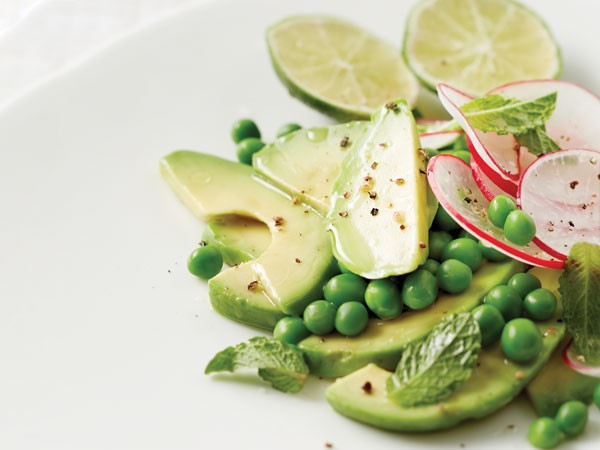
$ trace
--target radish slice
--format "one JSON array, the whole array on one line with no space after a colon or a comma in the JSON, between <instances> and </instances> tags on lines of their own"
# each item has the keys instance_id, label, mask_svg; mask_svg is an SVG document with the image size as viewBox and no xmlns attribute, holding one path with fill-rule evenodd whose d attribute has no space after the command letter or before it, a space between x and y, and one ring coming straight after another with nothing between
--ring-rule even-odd
<instances>
[{"instance_id":1,"label":"radish slice","mask_svg":"<svg viewBox=\"0 0 600 450\"><path fill-rule=\"evenodd\" d=\"M560 269L564 267L564 261L559 260L545 252L533 243L523 246L516 246L506 239L502 230L496 227L489 221L487 213L489 203L479 190L472 176L471 169L463 160L451 155L439 155L432 158L429 163L427 173L429 183L438 200L453 219L465 229L498 250L516 259L531 265Z\"/></svg>"},{"instance_id":2,"label":"radish slice","mask_svg":"<svg viewBox=\"0 0 600 450\"><path fill-rule=\"evenodd\" d=\"M573 244L583 241L600 245L600 151L583 149L569 149L546 154L536 159L524 172L518 189L518 202L521 208L533 217L537 230L536 237L565 260Z\"/></svg>"},{"instance_id":3,"label":"radish slice","mask_svg":"<svg viewBox=\"0 0 600 450\"><path fill-rule=\"evenodd\" d=\"M467 137L467 144L471 153L472 159L477 165L482 174L486 176L493 184L506 194L516 198L518 187L517 182L504 178L496 171L489 166L482 160L480 155L475 149L471 140Z\"/></svg>"},{"instance_id":4,"label":"radish slice","mask_svg":"<svg viewBox=\"0 0 600 450\"><path fill-rule=\"evenodd\" d=\"M513 198L516 203L516 198L508 193L504 190L496 185L483 171L478 164L476 158L472 157L470 165L473 178L478 187L486 199L486 200L491 201L495 197L499 195L507 195Z\"/></svg>"},{"instance_id":5,"label":"radish slice","mask_svg":"<svg viewBox=\"0 0 600 450\"><path fill-rule=\"evenodd\" d=\"M470 101L474 98L445 84L440 84L437 86L438 96L443 105L450 114L461 126L471 141L473 146L474 152L478 154L480 161L480 167L485 167L494 172L500 177L508 180L517 181L519 178L519 156L514 138L511 134L501 135L491 132L485 133L472 127L467 119L460 109L462 105Z\"/></svg>"},{"instance_id":6,"label":"radish slice","mask_svg":"<svg viewBox=\"0 0 600 450\"><path fill-rule=\"evenodd\" d=\"M600 378L600 366L596 366L586 365L584 360L582 360L582 357L575 352L572 348L572 339L564 349L562 354L563 358L563 361L572 369L576 371L585 375Z\"/></svg>"},{"instance_id":7,"label":"radish slice","mask_svg":"<svg viewBox=\"0 0 600 450\"><path fill-rule=\"evenodd\" d=\"M498 94L504 97L515 98L521 100L533 100L553 92L557 92L557 100L555 110L546 124L546 133L562 148L577 148L600 149L600 128L596 119L600 116L600 97L589 91L581 86L574 83L560 80L531 80L511 83L499 87L490 92L490 94Z\"/></svg>"},{"instance_id":8,"label":"radish slice","mask_svg":"<svg viewBox=\"0 0 600 450\"><path fill-rule=\"evenodd\" d=\"M460 131L440 131L436 132L431 132L423 133L419 134L420 144L422 148L432 149L436 150L450 145L456 141L464 133Z\"/></svg>"}]
</instances>

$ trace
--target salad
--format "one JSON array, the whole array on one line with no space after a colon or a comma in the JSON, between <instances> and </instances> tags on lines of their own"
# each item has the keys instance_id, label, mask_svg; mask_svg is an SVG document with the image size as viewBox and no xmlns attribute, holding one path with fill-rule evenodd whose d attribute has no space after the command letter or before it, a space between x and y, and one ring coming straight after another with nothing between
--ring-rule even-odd
<instances>
[{"instance_id":1,"label":"salad","mask_svg":"<svg viewBox=\"0 0 600 450\"><path fill-rule=\"evenodd\" d=\"M306 129L295 123L283 124L275 141L265 145L256 122L244 118L232 126L232 138L238 147L238 162L192 151L176 151L161 159L162 174L190 209L208 222L201 246L189 256L189 272L207 280L212 307L228 318L271 332L273 337L260 336L220 351L206 366L206 373L252 368L278 391L300 392L309 375L336 379L325 393L330 406L347 417L383 429L414 432L438 430L489 415L526 391L540 417L532 421L528 440L539 448L551 448L584 432L590 402L599 403L600 336L594 324L599 316L600 226L599 219L600 137L589 117L600 115L600 99L580 85L553 79L560 69L560 54L546 28L534 14L514 3L497 0L471 1L483 21L490 5L529 22L528 33L536 48L520 48L514 61L530 55L536 64L502 69L492 47L499 39L486 41L482 51L492 62L475 55L460 73L442 44L442 59L423 42L423 34L436 29L435 18L441 16L459 26L450 0L430 0L419 2L407 20L403 54L353 25L332 17L290 17L266 31L273 67L294 96L339 120L338 125ZM434 88L451 120L421 118L415 104L420 83ZM332 47L348 48L345 38L360 36L360 45L333 57L314 43L325 36Z\"/></svg>"}]
</instances>

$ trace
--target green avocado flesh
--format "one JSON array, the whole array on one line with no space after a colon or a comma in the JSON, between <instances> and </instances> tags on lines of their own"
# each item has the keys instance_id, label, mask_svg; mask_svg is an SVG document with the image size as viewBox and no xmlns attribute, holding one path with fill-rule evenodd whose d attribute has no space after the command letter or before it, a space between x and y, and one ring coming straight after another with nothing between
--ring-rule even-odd
<instances>
[{"instance_id":1,"label":"green avocado flesh","mask_svg":"<svg viewBox=\"0 0 600 450\"><path fill-rule=\"evenodd\" d=\"M504 283L515 273L524 271L526 267L523 263L512 260L499 263L486 262L475 273L469 287L459 295L441 294L433 305L423 310L405 312L396 319L385 321L378 319L370 319L365 331L356 337L348 337L335 333L324 336L313 335L300 342L299 347L304 353L306 361L310 368L311 374L324 377L338 377L346 375L370 363L374 363L380 366L391 370L395 369L404 348L410 343L424 337L444 317L454 313L469 311L478 305L492 287Z\"/></svg>"},{"instance_id":2,"label":"green avocado flesh","mask_svg":"<svg viewBox=\"0 0 600 450\"><path fill-rule=\"evenodd\" d=\"M593 396L593 389L599 380L582 374L571 369L564 361L562 357L562 350L569 340L568 336L555 351L550 360L527 387L526 392L535 409L539 416L554 417L560 406L564 403L571 400L578 400L587 404L591 403ZM558 291L559 283L558 281L561 271L549 269L533 268L528 272L540 278L543 287L552 291L560 301L560 295Z\"/></svg>"},{"instance_id":3,"label":"green avocado flesh","mask_svg":"<svg viewBox=\"0 0 600 450\"><path fill-rule=\"evenodd\" d=\"M480 352L477 365L472 375L463 386L450 397L435 404L412 407L403 407L393 402L387 397L386 382L391 373L372 363L345 377L339 379L326 390L326 398L335 410L350 418L379 428L396 431L408 431L421 432L448 428L468 419L477 419L487 416L510 402L541 369L561 340L564 334L564 326L555 320L536 324L544 337L544 344L540 355L527 364L517 364L506 360L499 344ZM368 381L370 389L365 386Z\"/></svg>"},{"instance_id":4,"label":"green avocado flesh","mask_svg":"<svg viewBox=\"0 0 600 450\"><path fill-rule=\"evenodd\" d=\"M322 296L322 284L335 273L337 265L330 250L330 242L321 217L310 209L270 188L255 177L251 167L214 156L183 150L174 152L161 159L161 171L164 177L186 205L203 220L208 221L216 217L235 214L259 220L268 226L271 234L271 244L257 259L224 270L209 281L209 295L214 309L225 316L247 324L271 330L277 321L286 314L300 315L308 303Z\"/></svg>"},{"instance_id":5,"label":"green avocado flesh","mask_svg":"<svg viewBox=\"0 0 600 450\"><path fill-rule=\"evenodd\" d=\"M357 141L343 162L340 174L333 187L331 207L327 215L334 240L333 250L337 259L351 271L368 279L375 279L412 272L427 259L428 250L429 209L427 205L427 184L424 158L419 149L419 139L413 117L405 101L389 102L375 114L366 133Z\"/></svg>"},{"instance_id":6,"label":"green avocado flesh","mask_svg":"<svg viewBox=\"0 0 600 450\"><path fill-rule=\"evenodd\" d=\"M221 253L225 263L231 266L255 259L259 256L267 249L271 242L271 234L268 228L263 222L247 217L235 215L228 215L215 218L209 221L202 236L202 240L208 244L217 247Z\"/></svg>"},{"instance_id":7,"label":"green avocado flesh","mask_svg":"<svg viewBox=\"0 0 600 450\"><path fill-rule=\"evenodd\" d=\"M299 130L282 137L267 145L253 156L253 163L258 175L288 194L308 204L321 214L326 215L330 207L332 192L335 180L339 177L344 159L350 151L369 129L370 121L356 121L323 128L312 128ZM438 205L436 197L427 184L427 202L429 215L428 228L433 221Z\"/></svg>"}]
</instances>

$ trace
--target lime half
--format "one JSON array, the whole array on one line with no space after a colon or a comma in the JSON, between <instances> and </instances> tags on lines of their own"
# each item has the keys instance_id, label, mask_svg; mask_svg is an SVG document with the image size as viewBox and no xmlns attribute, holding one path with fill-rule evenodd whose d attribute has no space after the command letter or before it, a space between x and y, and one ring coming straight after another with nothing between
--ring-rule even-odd
<instances>
[{"instance_id":1,"label":"lime half","mask_svg":"<svg viewBox=\"0 0 600 450\"><path fill-rule=\"evenodd\" d=\"M406 26L403 50L405 60L416 75L426 86L432 89L440 82L446 83L457 89L475 96L480 96L495 87L512 81L558 77L561 67L560 51L544 22L532 12L519 4L509 0L421 0L412 10Z\"/></svg>"},{"instance_id":2,"label":"lime half","mask_svg":"<svg viewBox=\"0 0 600 450\"><path fill-rule=\"evenodd\" d=\"M368 117L382 105L394 99L404 98L411 107L415 104L419 89L419 83L403 61L399 50L357 26L335 18L320 16L295 16L284 19L267 30L267 43L273 65L278 75L293 96L326 114L336 118L345 120Z\"/></svg>"}]
</instances>

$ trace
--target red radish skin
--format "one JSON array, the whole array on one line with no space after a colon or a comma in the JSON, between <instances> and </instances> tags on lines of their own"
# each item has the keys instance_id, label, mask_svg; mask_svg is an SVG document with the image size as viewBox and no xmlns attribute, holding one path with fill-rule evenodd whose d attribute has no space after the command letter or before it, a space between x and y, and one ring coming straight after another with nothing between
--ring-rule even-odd
<instances>
[{"instance_id":1,"label":"red radish skin","mask_svg":"<svg viewBox=\"0 0 600 450\"><path fill-rule=\"evenodd\" d=\"M516 198L505 191L501 188L494 184L494 183L482 170L477 163L477 159L472 157L470 165L473 178L478 187L486 199L491 202L493 198L499 195L507 195L515 200L516 204Z\"/></svg>"},{"instance_id":2,"label":"red radish skin","mask_svg":"<svg viewBox=\"0 0 600 450\"><path fill-rule=\"evenodd\" d=\"M572 346L572 339L565 347L562 354L563 360L570 368L582 374L593 377L600 378L600 366L596 366L586 365L584 362L580 361L581 357L577 353L573 351Z\"/></svg>"},{"instance_id":3,"label":"red radish skin","mask_svg":"<svg viewBox=\"0 0 600 450\"><path fill-rule=\"evenodd\" d=\"M576 242L584 241L600 245L600 151L585 149L569 149L546 154L536 159L524 172L518 189L517 204L530 215L536 224L538 245L543 248L553 250L552 254L565 260L571 248Z\"/></svg>"},{"instance_id":4,"label":"red radish skin","mask_svg":"<svg viewBox=\"0 0 600 450\"><path fill-rule=\"evenodd\" d=\"M476 164L483 174L496 186L506 194L516 198L518 188L518 183L503 177L498 172L491 168L482 160L480 155L474 147L472 142L467 136L466 140L471 154L471 158Z\"/></svg>"},{"instance_id":5,"label":"red radish skin","mask_svg":"<svg viewBox=\"0 0 600 450\"><path fill-rule=\"evenodd\" d=\"M437 86L438 96L442 104L453 118L459 123L472 143L474 152L479 156L481 167L495 173L500 177L516 182L519 178L519 159L518 148L515 144L516 142L512 134L500 135L491 132L485 133L472 127L460 108L474 98L447 85L442 83Z\"/></svg>"},{"instance_id":6,"label":"red radish skin","mask_svg":"<svg viewBox=\"0 0 600 450\"><path fill-rule=\"evenodd\" d=\"M533 243L522 246L516 246L506 239L502 230L494 226L489 220L487 214L489 203L477 186L473 179L470 166L460 159L451 155L438 155L431 159L428 166L427 174L429 183L438 200L454 220L465 229L494 248L511 257L531 265L559 269L564 268L564 261L558 259L545 252Z\"/></svg>"}]
</instances>

